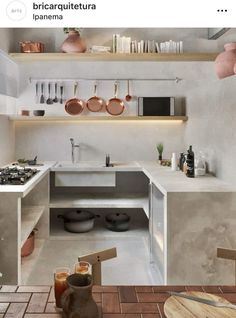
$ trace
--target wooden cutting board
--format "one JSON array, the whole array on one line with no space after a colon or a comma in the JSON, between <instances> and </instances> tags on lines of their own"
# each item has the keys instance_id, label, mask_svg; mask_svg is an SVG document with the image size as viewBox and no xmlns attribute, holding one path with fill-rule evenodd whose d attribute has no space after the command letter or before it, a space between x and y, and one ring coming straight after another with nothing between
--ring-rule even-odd
<instances>
[{"instance_id":1,"label":"wooden cutting board","mask_svg":"<svg viewBox=\"0 0 236 318\"><path fill-rule=\"evenodd\" d=\"M191 300L186 299L176 296L170 296L166 301L164 305L164 312L167 318L236 318L236 310L232 309L215 307L201 303ZM193 295L198 297L226 303L230 303L225 299L212 294L203 293L201 292L190 291L184 293L188 295Z\"/></svg>"}]
</instances>

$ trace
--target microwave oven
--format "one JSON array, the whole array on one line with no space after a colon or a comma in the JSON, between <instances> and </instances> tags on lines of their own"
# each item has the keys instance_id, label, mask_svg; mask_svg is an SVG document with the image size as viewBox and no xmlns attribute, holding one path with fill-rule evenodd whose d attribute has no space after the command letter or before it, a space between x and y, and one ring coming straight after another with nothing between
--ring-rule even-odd
<instances>
[{"instance_id":1,"label":"microwave oven","mask_svg":"<svg viewBox=\"0 0 236 318\"><path fill-rule=\"evenodd\" d=\"M173 97L139 97L138 100L138 115L141 116L174 116L175 114L175 98Z\"/></svg>"}]
</instances>

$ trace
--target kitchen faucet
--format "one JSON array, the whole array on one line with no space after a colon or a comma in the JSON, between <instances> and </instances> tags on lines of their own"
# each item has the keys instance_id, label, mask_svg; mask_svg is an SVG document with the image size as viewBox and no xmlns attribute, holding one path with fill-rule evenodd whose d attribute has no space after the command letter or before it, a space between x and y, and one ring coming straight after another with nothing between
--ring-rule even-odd
<instances>
[{"instance_id":1,"label":"kitchen faucet","mask_svg":"<svg viewBox=\"0 0 236 318\"><path fill-rule=\"evenodd\" d=\"M72 148L71 155L72 163L74 164L75 163L75 159L74 150L75 148L79 148L81 146L79 144L75 144L74 141L73 137L72 139L71 137L70 140Z\"/></svg>"}]
</instances>

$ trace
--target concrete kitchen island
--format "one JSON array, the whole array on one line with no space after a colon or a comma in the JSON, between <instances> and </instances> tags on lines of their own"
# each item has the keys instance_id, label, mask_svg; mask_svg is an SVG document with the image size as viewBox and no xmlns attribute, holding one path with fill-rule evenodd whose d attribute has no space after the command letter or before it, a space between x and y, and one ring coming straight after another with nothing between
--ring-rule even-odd
<instances>
[{"instance_id":1,"label":"concrete kitchen island","mask_svg":"<svg viewBox=\"0 0 236 318\"><path fill-rule=\"evenodd\" d=\"M2 233L1 250L1 271L3 275L0 281L6 284L15 284L20 283L20 259L21 207L36 206L44 206L44 211L37 226L40 226L40 237L48 242L52 239L60 239L63 247L62 240L78 240L78 237L61 234L49 231L49 210L64 207L105 208L135 208L143 209L149 219L149 243L152 265L158 273L158 284L231 284L234 280L234 273L233 264L216 258L216 247L234 247L235 238L234 231L236 222L234 218L236 202L236 189L230 185L210 175L199 178L189 179L179 171L173 172L167 167L161 167L155 162L140 162L116 164L111 169L88 162L73 166L69 165L59 167L54 163L48 164L31 180L24 186L1 186L0 191L1 198L0 209L1 220L0 225ZM78 174L84 172L113 172L123 177L133 177L137 174L147 188L141 197L137 189L131 196L122 197L122 192L118 197L114 195L101 198L98 193L88 197L77 195L76 202L70 194L70 189L61 196L59 192L53 194L51 185L51 195L49 189L49 174L54 174L58 172L70 173L74 171ZM87 233L94 242L102 237L94 233ZM112 187L115 194L117 187ZM124 235L123 245L126 242ZM40 251L37 259L40 260ZM224 210L224 218L221 217ZM55 262L54 267L59 266ZM120 233L120 237L125 233Z\"/></svg>"}]
</instances>

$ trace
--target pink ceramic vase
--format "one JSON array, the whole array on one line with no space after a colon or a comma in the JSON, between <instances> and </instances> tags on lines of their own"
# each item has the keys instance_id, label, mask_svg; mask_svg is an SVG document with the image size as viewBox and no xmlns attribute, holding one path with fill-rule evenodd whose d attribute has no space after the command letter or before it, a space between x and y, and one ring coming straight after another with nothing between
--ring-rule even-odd
<instances>
[{"instance_id":1,"label":"pink ceramic vase","mask_svg":"<svg viewBox=\"0 0 236 318\"><path fill-rule=\"evenodd\" d=\"M215 69L218 77L221 79L235 74L234 68L236 61L236 43L229 43L224 45L225 51L221 53L216 57L215 62Z\"/></svg>"},{"instance_id":2,"label":"pink ceramic vase","mask_svg":"<svg viewBox=\"0 0 236 318\"><path fill-rule=\"evenodd\" d=\"M65 53L84 53L86 50L86 45L84 39L80 37L80 36L79 32L75 31L70 31L67 38L66 39L63 43L61 47L61 50Z\"/></svg>"}]
</instances>

